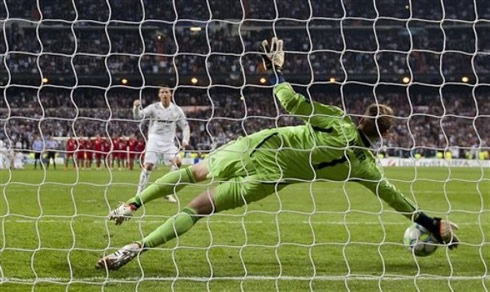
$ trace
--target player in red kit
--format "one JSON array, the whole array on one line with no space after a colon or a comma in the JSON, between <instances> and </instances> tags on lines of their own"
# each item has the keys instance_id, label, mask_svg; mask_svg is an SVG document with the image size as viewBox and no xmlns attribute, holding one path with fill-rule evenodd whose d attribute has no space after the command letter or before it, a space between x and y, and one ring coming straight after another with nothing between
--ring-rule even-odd
<instances>
[{"instance_id":1,"label":"player in red kit","mask_svg":"<svg viewBox=\"0 0 490 292\"><path fill-rule=\"evenodd\" d=\"M102 149L102 155L101 157L104 162L104 165L107 167L105 168L110 168L110 155L112 148L112 144L110 139L105 138L104 140L103 138Z\"/></svg>"},{"instance_id":2,"label":"player in red kit","mask_svg":"<svg viewBox=\"0 0 490 292\"><path fill-rule=\"evenodd\" d=\"M126 138L122 137L119 140L119 159L122 168L127 168L128 155L128 151L127 149L128 145L128 141Z\"/></svg>"},{"instance_id":3,"label":"player in red kit","mask_svg":"<svg viewBox=\"0 0 490 292\"><path fill-rule=\"evenodd\" d=\"M99 134L97 134L96 137L93 142L93 148L95 152L96 168L99 169L100 169L101 161L101 159L103 155L103 140Z\"/></svg>"},{"instance_id":4,"label":"player in red kit","mask_svg":"<svg viewBox=\"0 0 490 292\"><path fill-rule=\"evenodd\" d=\"M65 169L69 168L68 167L68 164L70 159L72 159L74 167L75 165L75 161L73 156L76 148L77 148L77 143L75 139L74 139L70 136L66 142L66 150Z\"/></svg>"},{"instance_id":5,"label":"player in red kit","mask_svg":"<svg viewBox=\"0 0 490 292\"><path fill-rule=\"evenodd\" d=\"M120 160L119 156L120 150L120 139L116 134L112 139L112 144L113 146L112 151L110 157L110 166L111 168L116 167L115 161L116 163L117 161L117 166L120 170Z\"/></svg>"},{"instance_id":6,"label":"player in red kit","mask_svg":"<svg viewBox=\"0 0 490 292\"><path fill-rule=\"evenodd\" d=\"M85 162L85 166L87 169L91 169L93 157L94 149L94 145L93 141L90 137L85 140L85 158L86 158Z\"/></svg>"},{"instance_id":7,"label":"player in red kit","mask_svg":"<svg viewBox=\"0 0 490 292\"><path fill-rule=\"evenodd\" d=\"M76 166L81 168L84 169L85 155L85 140L82 138L80 138L78 142L78 149L74 152L76 152L76 156L77 162Z\"/></svg>"},{"instance_id":8,"label":"player in red kit","mask_svg":"<svg viewBox=\"0 0 490 292\"><path fill-rule=\"evenodd\" d=\"M134 162L137 152L137 148L138 142L134 134L131 134L131 135L128 141L129 157L129 169L132 170L133 170L134 166Z\"/></svg>"}]
</instances>

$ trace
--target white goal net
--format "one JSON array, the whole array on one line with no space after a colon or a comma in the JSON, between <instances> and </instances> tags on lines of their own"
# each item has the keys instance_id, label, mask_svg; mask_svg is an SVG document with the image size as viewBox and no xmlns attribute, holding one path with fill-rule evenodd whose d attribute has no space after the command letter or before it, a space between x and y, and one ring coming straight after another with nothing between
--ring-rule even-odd
<instances>
[{"instance_id":1,"label":"white goal net","mask_svg":"<svg viewBox=\"0 0 490 292\"><path fill-rule=\"evenodd\" d=\"M0 0L0 290L10 291L131 291L304 291L414 291L489 291L490 231L490 2L481 0L406 0L331 0L70 0ZM188 233L146 252L118 271L94 269L99 257L113 252L129 242L138 241L181 210L198 194L212 189L221 181L214 179L190 185L176 195L176 204L160 199L145 205L129 222L117 227L106 217L112 209L136 194L148 136L148 119L133 119L133 102L138 99L144 107L159 101L158 91L161 86L171 87L175 104L183 108L191 129L189 146L180 153L184 165L199 163L212 151L234 139L266 129L305 124L301 118L286 112L275 98L259 52L260 41L274 37L284 40L285 64L282 71L287 82L309 100L339 107L357 123L369 104L387 104L394 109L394 126L386 138L373 146L373 152L388 179L425 213L459 223L461 244L456 251L441 246L429 257L415 257L403 243L403 233L411 223L362 186L348 181L304 180L282 189L279 181L271 183L281 190L257 202L201 219ZM151 183L169 171L169 164L161 158L150 176ZM177 146L184 138L181 129L177 128Z\"/></svg>"}]
</instances>

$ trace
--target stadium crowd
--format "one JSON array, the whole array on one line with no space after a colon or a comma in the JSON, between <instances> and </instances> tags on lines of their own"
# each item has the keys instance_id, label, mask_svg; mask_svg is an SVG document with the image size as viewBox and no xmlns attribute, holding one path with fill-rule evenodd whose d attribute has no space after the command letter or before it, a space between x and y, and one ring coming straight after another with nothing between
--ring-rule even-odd
<instances>
[{"instance_id":1,"label":"stadium crowd","mask_svg":"<svg viewBox=\"0 0 490 292\"><path fill-rule=\"evenodd\" d=\"M378 16L406 19L410 17L420 19L433 20L450 19L473 20L478 17L490 19L490 4L486 1L467 2L452 0L447 0L443 2L427 0L414 1L401 5L399 1L387 0L359 1L346 0L342 1L302 0L277 1L271 0L246 0L230 2L223 0L191 0L183 2L168 0L143 0L139 1L119 0L100 1L96 0L52 1L41 1L38 7L27 0L7 0L5 5L0 6L0 17L5 17L7 10L11 17L38 20L42 15L42 19L59 19L71 21L75 19L100 21L119 20L138 22L142 20L161 20L172 21L178 19L208 20L213 19L273 19L277 17L305 20L311 17L339 18L344 17L359 17L372 19ZM409 10L406 5L411 5Z\"/></svg>"},{"instance_id":2,"label":"stadium crowd","mask_svg":"<svg viewBox=\"0 0 490 292\"><path fill-rule=\"evenodd\" d=\"M0 64L0 74L38 74L42 72L44 76L63 74L73 79L80 75L135 74L142 76L154 74L205 74L211 77L224 72L240 75L264 73L259 62L257 47L258 42L274 34L270 26L256 33L241 32L242 38L238 33L238 25L197 33L186 29L176 30L174 35L171 24L141 31L138 26L120 29L116 26L106 33L102 26L82 29L73 34L68 25L61 29L42 29L38 42L35 28L17 28L9 39L9 52L6 63ZM337 28L323 28L322 21L313 21L308 27L300 26L292 30L278 30L276 34L287 42L292 66L285 67L284 74L314 74L315 79L320 80L335 76L345 79L354 78L354 74L378 74L389 76L393 74L431 74L451 79L453 74L474 76L480 74L490 73L490 64L488 54L490 50L490 25L478 28L476 36L471 26L464 28L447 28L442 31L439 26L419 31L410 35L405 27L399 24L390 30L380 29L373 31L371 23L365 22L362 29L341 31ZM6 51L4 42L0 42L0 53Z\"/></svg>"},{"instance_id":3,"label":"stadium crowd","mask_svg":"<svg viewBox=\"0 0 490 292\"><path fill-rule=\"evenodd\" d=\"M275 34L286 42L291 66L284 68L286 74L313 74L316 80L324 80L334 75L341 79L355 78L355 74L380 74L388 77L394 74L433 74L451 80L453 74L473 76L490 72L490 26L486 20L490 20L490 4L478 0L476 8L461 1L444 1L444 7L433 1L417 1L410 10L403 6L397 7L395 1L383 1L382 5L373 5L376 1L355 2L346 1L327 4L323 1L277 1L277 8L274 1L239 1L224 5L223 1L192 0L194 6L170 1L168 6L176 9L164 9L160 1L98 1L76 0L76 12L71 1L50 5L48 1L35 8L27 9L28 1L19 1L20 5L7 5L10 18L21 18L6 24L6 36L0 34L0 53L8 52L5 63L0 61L0 74L42 74L46 76L61 74L73 79L81 75L134 74L145 76L153 74L206 74L211 77L218 73L229 72L238 75L263 73L257 57L257 42ZM40 20L44 23L38 29L26 20ZM200 26L203 31L193 32L186 28L192 25ZM76 14L78 19L72 26L64 20L74 21ZM0 12L0 19L6 18L6 10ZM409 16L414 18L407 22Z\"/></svg>"},{"instance_id":4,"label":"stadium crowd","mask_svg":"<svg viewBox=\"0 0 490 292\"><path fill-rule=\"evenodd\" d=\"M458 92L454 93L450 90L442 95L423 93L414 93L407 97L403 92L387 91L374 94L358 89L346 90L343 95L333 92L329 93L313 87L311 91L303 90L305 95L316 101L336 105L345 109L346 113L358 118L367 105L376 101L391 105L396 111L396 125L384 145L391 156L408 156L416 152L430 157L435 155L435 151L458 147L467 152L478 146L485 147L490 144L488 133L490 129L488 95L473 95L469 92ZM8 137L15 145L20 140L21 149L28 150L35 136L80 137L93 137L100 135L107 138L136 136L141 140L145 139L147 122L132 119L132 101L140 96L139 91L119 89L105 94L103 90L81 89L69 98L70 94L59 89L51 89L38 95L35 91L17 88L7 94L13 98L0 102L1 108L2 128L7 130L0 132L0 138L4 140ZM250 87L243 91L220 88L215 88L209 91L201 89L176 89L175 94L175 102L185 110L191 129L191 137L189 150L206 152L239 136L250 134L265 128L284 125L292 125L301 123L300 119L286 114L274 101L270 87ZM141 92L142 104L147 105L156 101L156 89ZM462 150L460 156L466 155Z\"/></svg>"},{"instance_id":5,"label":"stadium crowd","mask_svg":"<svg viewBox=\"0 0 490 292\"><path fill-rule=\"evenodd\" d=\"M465 75L470 84L489 81L490 65L490 1L465 2L452 0L442 2L425 0L410 2L411 7L399 5L399 1L323 1L319 0L259 1L190 0L182 2L166 0L110 0L40 1L39 7L26 0L7 0L0 8L0 20L5 20L4 33L0 35L0 76L18 77L36 79L58 75L76 82L77 87L23 87L15 81L4 89L4 97L0 99L0 140L18 150L29 151L36 137L83 137L93 139L99 135L111 142L117 137L134 137L140 141L145 141L147 122L132 119L131 107L134 99L140 98L144 106L156 101L156 88L121 88L117 86L85 86L92 76L137 75L142 77L199 74L208 76L212 85L209 89L180 87L175 92L175 102L184 108L191 126L190 150L206 152L240 135L246 135L268 127L302 123L299 119L285 114L273 100L271 88L248 81L247 76L264 74L257 49L259 41L275 34L286 41L288 64L283 70L286 77L296 75L311 77L306 84L298 84L306 96L314 100L339 106L348 114L358 117L367 105L374 102L385 102L396 110L396 126L383 145L382 151L395 156L409 156L416 152L426 156L434 156L437 149L462 148L458 156L475 155L475 148L489 146L490 90L483 86L473 89L460 80ZM381 83L399 75L410 77L421 88L385 85ZM355 87L356 75L373 75L377 82ZM240 90L224 86L233 80L244 80ZM430 82L417 79L423 74L435 77ZM447 82L466 88L454 90ZM201 27L196 31L190 31L190 26ZM71 152L60 145L65 154ZM213 78L221 74L226 78Z\"/></svg>"}]
</instances>

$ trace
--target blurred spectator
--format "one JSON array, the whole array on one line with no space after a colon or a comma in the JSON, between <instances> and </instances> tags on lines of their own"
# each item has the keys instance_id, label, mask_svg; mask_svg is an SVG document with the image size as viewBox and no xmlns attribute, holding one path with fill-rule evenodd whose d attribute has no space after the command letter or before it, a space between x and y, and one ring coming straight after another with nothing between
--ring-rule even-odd
<instances>
[{"instance_id":1,"label":"blurred spectator","mask_svg":"<svg viewBox=\"0 0 490 292\"><path fill-rule=\"evenodd\" d=\"M53 168L56 169L56 155L59 145L57 141L52 138L54 137L49 136L47 137L46 138L46 147L47 153L46 158L47 168L48 170L51 162L52 159L53 164Z\"/></svg>"},{"instance_id":2,"label":"blurred spectator","mask_svg":"<svg viewBox=\"0 0 490 292\"><path fill-rule=\"evenodd\" d=\"M31 1L19 0L0 5L0 20L6 20L0 39L0 76L8 76L10 84L4 90L4 98L0 98L0 140L11 142L15 151L27 151L37 137L50 132L53 136L98 137L86 152L78 148L76 140L73 149L66 150L69 159L77 149L81 160L94 152L97 166L110 154L110 136L119 135L142 141L148 124L132 120L128 109L135 98L140 98L145 105L151 103L154 95L147 79L180 78L182 84L188 76L207 76L211 85L204 89L179 86L176 90L176 103L185 109L192 129L190 149L206 152L240 135L247 135L267 127L299 124L299 120L283 112L273 100L271 90L254 85L254 78L264 73L258 57L257 44L263 39L276 35L284 40L289 65L283 69L287 79L292 80L299 75L306 79L304 92L307 97L318 101L339 106L357 119L367 105L374 102L386 103L395 108L397 122L388 139L381 144L386 154L407 157L412 155L435 156L438 151L450 151L453 157L479 156L479 148L489 145L490 90L486 85L490 80L490 1L440 1L420 0L401 5L396 1L383 1L382 5L374 1L327 1L317 0L257 1L191 0L182 2L167 0L109 0L42 1L33 6ZM134 76L145 81L141 87L131 85L124 89L117 86L120 76ZM26 86L53 75L72 86L62 86L46 81L44 86ZM394 82L399 76L406 76L411 85L407 87L399 81ZM332 80L329 85L337 87L326 90L314 88ZM448 86L454 84L471 89L451 91ZM191 26L201 27L201 31L190 31ZM463 75L472 82L461 81ZM102 87L101 80L108 80Z\"/></svg>"},{"instance_id":3,"label":"blurred spectator","mask_svg":"<svg viewBox=\"0 0 490 292\"><path fill-rule=\"evenodd\" d=\"M41 154L45 147L43 140L38 136L36 136L34 141L32 145L33 153L34 151L34 169L36 169L38 164L38 162L41 168L42 168Z\"/></svg>"},{"instance_id":4,"label":"blurred spectator","mask_svg":"<svg viewBox=\"0 0 490 292\"><path fill-rule=\"evenodd\" d=\"M442 97L438 93L414 92L408 96L403 92L391 90L380 85L379 91L375 96L369 88L362 89L345 86L342 95L333 91L312 88L306 96L320 102L337 105L345 110L347 114L357 117L362 114L362 109L374 101L391 105L395 110L395 126L390 136L384 143L390 155L409 156L414 151L425 156L435 156L435 149L445 149L453 151L453 157L461 156L473 146L490 142L487 134L490 130L488 115L490 111L490 103L484 102L490 94L489 90L476 94L466 91L444 90ZM48 98L41 92L39 101L36 96L29 98L29 91L19 88L11 88L8 94L18 97L11 102L7 97L11 111L0 111L8 123L7 132L0 131L0 136L18 139L23 136L32 137L39 134L39 128L44 133L54 133L58 136L68 136L80 133L88 137L95 137L97 133L102 133L106 137L117 135L128 137L135 134L142 136L146 134L147 122L140 123L131 119L131 111L127 109L135 96L131 90L110 92L102 99L105 106L101 107L95 93L90 90L77 92L77 98L64 100L56 99L56 90L50 90ZM239 90L223 89L216 91L176 89L174 101L186 111L192 131L190 149L207 151L241 135L247 135L267 127L300 124L300 120L287 114L278 107L274 101L271 88L260 88L250 87L243 91L243 99L239 94ZM149 104L153 101L154 93L150 91L144 91L140 98ZM103 150L95 147L96 158ZM41 109L35 107L40 104L44 106L44 118ZM76 147L74 146L68 150L68 155L72 154ZM63 96L63 89L59 89L58 96ZM458 156L454 147L458 147L460 152ZM83 103L77 104L78 99Z\"/></svg>"}]
</instances>

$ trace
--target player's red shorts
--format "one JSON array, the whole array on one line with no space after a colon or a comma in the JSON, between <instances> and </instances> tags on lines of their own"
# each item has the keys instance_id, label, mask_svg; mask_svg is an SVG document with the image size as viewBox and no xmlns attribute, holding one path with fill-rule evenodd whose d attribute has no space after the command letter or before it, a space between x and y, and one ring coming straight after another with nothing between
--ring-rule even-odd
<instances>
[{"instance_id":1,"label":"player's red shorts","mask_svg":"<svg viewBox=\"0 0 490 292\"><path fill-rule=\"evenodd\" d=\"M114 151L113 153L113 157L115 158L124 159L126 158L126 152L122 151Z\"/></svg>"},{"instance_id":2,"label":"player's red shorts","mask_svg":"<svg viewBox=\"0 0 490 292\"><path fill-rule=\"evenodd\" d=\"M95 158L97 159L101 159L102 155L102 152L98 151L96 151L95 154Z\"/></svg>"},{"instance_id":3,"label":"player's red shorts","mask_svg":"<svg viewBox=\"0 0 490 292\"><path fill-rule=\"evenodd\" d=\"M93 151L86 151L85 154L87 155L84 157L88 160L92 160L93 158L93 153L94 155Z\"/></svg>"},{"instance_id":4,"label":"player's red shorts","mask_svg":"<svg viewBox=\"0 0 490 292\"><path fill-rule=\"evenodd\" d=\"M76 156L78 160L82 160L85 159L85 151L77 151L77 155Z\"/></svg>"}]
</instances>

